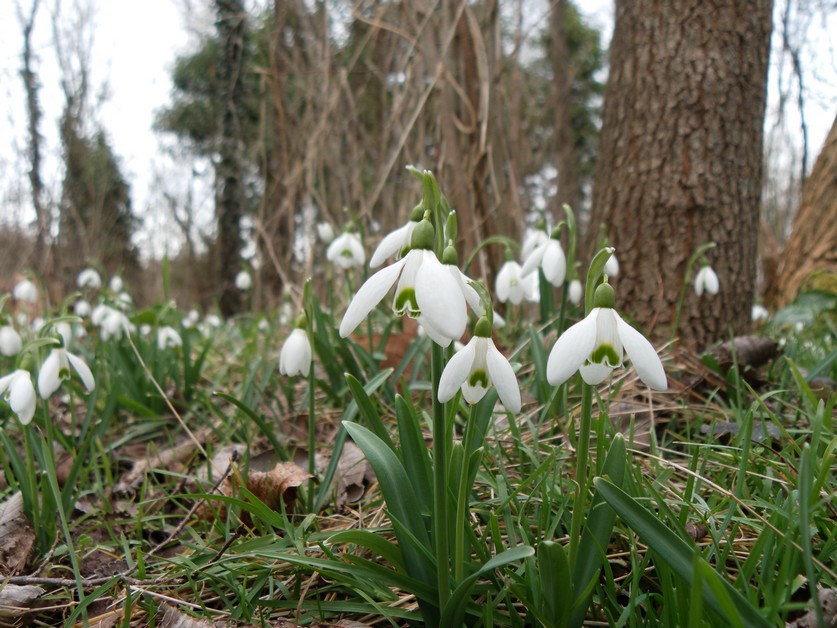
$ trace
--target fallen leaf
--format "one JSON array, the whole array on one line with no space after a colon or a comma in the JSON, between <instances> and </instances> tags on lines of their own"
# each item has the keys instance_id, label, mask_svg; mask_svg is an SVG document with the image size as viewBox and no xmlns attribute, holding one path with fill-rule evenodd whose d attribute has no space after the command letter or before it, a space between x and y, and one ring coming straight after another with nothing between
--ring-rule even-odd
<instances>
[{"instance_id":1,"label":"fallen leaf","mask_svg":"<svg viewBox=\"0 0 837 628\"><path fill-rule=\"evenodd\" d=\"M818 595L824 621L823 628L837 628L837 588L825 588L818 585ZM805 615L793 622L786 623L786 628L815 628L820 626L815 608L810 608ZM809 603L809 607L813 605L813 600Z\"/></svg>"},{"instance_id":2,"label":"fallen leaf","mask_svg":"<svg viewBox=\"0 0 837 628\"><path fill-rule=\"evenodd\" d=\"M296 489L313 476L292 462L279 462L270 472L250 472L247 478L246 488L271 508L278 509L280 498L284 498L286 505L290 505L296 495Z\"/></svg>"},{"instance_id":3,"label":"fallen leaf","mask_svg":"<svg viewBox=\"0 0 837 628\"><path fill-rule=\"evenodd\" d=\"M23 570L27 562L35 542L35 533L29 521L23 511L23 500L22 493L18 491L0 505L0 568L5 575L15 574Z\"/></svg>"},{"instance_id":4,"label":"fallen leaf","mask_svg":"<svg viewBox=\"0 0 837 628\"><path fill-rule=\"evenodd\" d=\"M167 604L164 605L166 609L162 620L160 623L160 628L204 628L208 627L215 628L215 623L205 620L197 619L182 612L173 606Z\"/></svg>"},{"instance_id":5,"label":"fallen leaf","mask_svg":"<svg viewBox=\"0 0 837 628\"><path fill-rule=\"evenodd\" d=\"M28 613L32 608L32 602L44 594L45 590L39 586L29 585L18 585L7 583L0 590L0 620L15 620Z\"/></svg>"}]
</instances>

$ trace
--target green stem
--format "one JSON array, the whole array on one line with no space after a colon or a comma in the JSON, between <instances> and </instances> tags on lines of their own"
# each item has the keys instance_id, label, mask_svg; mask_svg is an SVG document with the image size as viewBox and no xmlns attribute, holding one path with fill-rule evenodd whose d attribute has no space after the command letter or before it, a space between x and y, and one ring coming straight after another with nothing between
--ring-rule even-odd
<instances>
[{"instance_id":1,"label":"green stem","mask_svg":"<svg viewBox=\"0 0 837 628\"><path fill-rule=\"evenodd\" d=\"M316 445L315 438L315 387L314 366L313 359L309 366L308 387L308 471L311 476L308 481L309 512L313 512L315 502L314 487L316 471L315 449Z\"/></svg>"},{"instance_id":2,"label":"green stem","mask_svg":"<svg viewBox=\"0 0 837 628\"><path fill-rule=\"evenodd\" d=\"M576 467L576 480L577 486L572 515L569 542L569 557L570 571L574 572L581 534L582 519L586 516L584 507L587 491L587 474L589 463L589 445L591 426L592 404L592 386L582 382L581 414L578 439Z\"/></svg>"},{"instance_id":3,"label":"green stem","mask_svg":"<svg viewBox=\"0 0 837 628\"><path fill-rule=\"evenodd\" d=\"M471 486L469 486L470 470L469 462L475 436L477 430L475 405L471 405L468 421L465 428L463 447L464 453L460 476L456 505L454 552L454 580L456 584L461 583L464 576L464 565L467 560L469 552L465 542L466 519L469 502L469 497Z\"/></svg>"},{"instance_id":4,"label":"green stem","mask_svg":"<svg viewBox=\"0 0 837 628\"><path fill-rule=\"evenodd\" d=\"M33 529L39 532L39 537L42 529L41 520L41 509L38 497L38 490L37 471L35 463L35 458L31 440L34 435L34 429L32 425L23 426L24 443L26 459L26 478L18 478L22 490L24 482L28 488L21 491L24 499L24 510L31 513Z\"/></svg>"},{"instance_id":5,"label":"green stem","mask_svg":"<svg viewBox=\"0 0 837 628\"><path fill-rule=\"evenodd\" d=\"M433 462L434 484L434 505L433 520L437 566L437 574L439 594L439 608L444 609L450 594L450 569L447 514L448 499L447 466L447 431L445 405L438 401L438 392L443 364L442 348L432 342L431 353L432 403L433 419Z\"/></svg>"}]
</instances>

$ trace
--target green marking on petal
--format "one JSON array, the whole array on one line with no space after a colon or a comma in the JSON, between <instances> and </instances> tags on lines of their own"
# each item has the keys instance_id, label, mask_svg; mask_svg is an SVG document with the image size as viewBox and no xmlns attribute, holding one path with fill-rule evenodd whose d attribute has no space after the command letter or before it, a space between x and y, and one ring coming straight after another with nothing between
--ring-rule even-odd
<instances>
[{"instance_id":1,"label":"green marking on petal","mask_svg":"<svg viewBox=\"0 0 837 628\"><path fill-rule=\"evenodd\" d=\"M407 311L409 315L414 317L419 315L420 311L417 302L414 288L408 287L401 290L396 296L394 309L396 314L401 315L406 311Z\"/></svg>"},{"instance_id":2,"label":"green marking on petal","mask_svg":"<svg viewBox=\"0 0 837 628\"><path fill-rule=\"evenodd\" d=\"M590 357L590 362L600 364L606 363L609 366L614 367L619 364L619 358L615 348L611 345L606 343L602 343L595 348Z\"/></svg>"},{"instance_id":3,"label":"green marking on petal","mask_svg":"<svg viewBox=\"0 0 837 628\"><path fill-rule=\"evenodd\" d=\"M489 384L489 380L486 371L479 369L471 372L468 382L470 386L475 387L480 385L484 388L488 388Z\"/></svg>"}]
</instances>

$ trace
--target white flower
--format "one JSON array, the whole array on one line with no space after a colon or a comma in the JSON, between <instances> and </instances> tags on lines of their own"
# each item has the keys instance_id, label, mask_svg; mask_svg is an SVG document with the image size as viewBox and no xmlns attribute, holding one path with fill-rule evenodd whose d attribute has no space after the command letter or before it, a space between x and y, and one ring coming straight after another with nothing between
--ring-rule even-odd
<instances>
[{"instance_id":1,"label":"white flower","mask_svg":"<svg viewBox=\"0 0 837 628\"><path fill-rule=\"evenodd\" d=\"M571 302L575 305L580 305L583 295L583 289L580 280L575 279L570 282L568 291L568 295Z\"/></svg>"},{"instance_id":2,"label":"white flower","mask_svg":"<svg viewBox=\"0 0 837 628\"><path fill-rule=\"evenodd\" d=\"M369 263L370 268L376 268L389 258L395 255L399 255L404 249L409 247L413 230L420 223L421 215L418 220L411 219L405 224L386 235L381 241L374 252Z\"/></svg>"},{"instance_id":3,"label":"white flower","mask_svg":"<svg viewBox=\"0 0 837 628\"><path fill-rule=\"evenodd\" d=\"M753 304L751 311L751 318L753 322L758 322L766 320L769 316L769 312L763 305L759 304Z\"/></svg>"},{"instance_id":4,"label":"white flower","mask_svg":"<svg viewBox=\"0 0 837 628\"><path fill-rule=\"evenodd\" d=\"M521 247L520 258L526 260L537 247L546 243L549 239L549 235L544 231L540 229L528 229L524 237L522 246Z\"/></svg>"},{"instance_id":5,"label":"white flower","mask_svg":"<svg viewBox=\"0 0 837 628\"><path fill-rule=\"evenodd\" d=\"M200 319L200 315L196 309L191 309L183 319L182 324L184 328L191 328L195 326Z\"/></svg>"},{"instance_id":6,"label":"white flower","mask_svg":"<svg viewBox=\"0 0 837 628\"><path fill-rule=\"evenodd\" d=\"M519 305L531 292L531 287L532 283L527 279L522 278L521 267L515 260L507 260L501 268L497 275L495 283L495 289L499 300L504 303L508 301L515 305Z\"/></svg>"},{"instance_id":7,"label":"white flower","mask_svg":"<svg viewBox=\"0 0 837 628\"><path fill-rule=\"evenodd\" d=\"M179 347L182 346L182 340L180 334L173 328L169 326L164 326L157 331L157 345L160 350Z\"/></svg>"},{"instance_id":8,"label":"white flower","mask_svg":"<svg viewBox=\"0 0 837 628\"><path fill-rule=\"evenodd\" d=\"M46 323L45 319L39 316L34 319L31 324L32 331L37 334L39 333Z\"/></svg>"},{"instance_id":9,"label":"white flower","mask_svg":"<svg viewBox=\"0 0 837 628\"><path fill-rule=\"evenodd\" d=\"M17 414L21 424L26 425L32 421L36 406L36 396L30 373L25 370L19 369L10 374L0 378L0 395L7 397L12 411Z\"/></svg>"},{"instance_id":10,"label":"white flower","mask_svg":"<svg viewBox=\"0 0 837 628\"><path fill-rule=\"evenodd\" d=\"M218 328L222 326L223 321L218 315L214 314L208 314L204 320L205 325L211 328Z\"/></svg>"},{"instance_id":11,"label":"white flower","mask_svg":"<svg viewBox=\"0 0 837 628\"><path fill-rule=\"evenodd\" d=\"M543 270L544 276L549 283L556 287L562 286L566 275L566 258L559 240L552 237L545 242L534 248L532 252L525 260L521 270L521 276L526 277L532 273L539 267Z\"/></svg>"},{"instance_id":12,"label":"white flower","mask_svg":"<svg viewBox=\"0 0 837 628\"><path fill-rule=\"evenodd\" d=\"M695 276L694 286L695 292L697 296L701 296L705 290L710 295L717 295L719 290L719 280L717 275L711 267L707 265L703 265Z\"/></svg>"},{"instance_id":13,"label":"white flower","mask_svg":"<svg viewBox=\"0 0 837 628\"><path fill-rule=\"evenodd\" d=\"M105 304L98 304L92 311L90 317L92 324L96 326L100 326L104 320L113 310L112 308Z\"/></svg>"},{"instance_id":14,"label":"white flower","mask_svg":"<svg viewBox=\"0 0 837 628\"><path fill-rule=\"evenodd\" d=\"M101 277L95 269L87 268L82 270L77 277L77 286L81 289L89 288L95 290L101 288Z\"/></svg>"},{"instance_id":15,"label":"white flower","mask_svg":"<svg viewBox=\"0 0 837 628\"><path fill-rule=\"evenodd\" d=\"M252 286L252 280L250 275L247 271L243 270L236 275L235 280L235 285L238 290L243 291L248 291Z\"/></svg>"},{"instance_id":16,"label":"white flower","mask_svg":"<svg viewBox=\"0 0 837 628\"><path fill-rule=\"evenodd\" d=\"M551 385L558 386L568 379L576 370L580 371L583 380L591 386L605 381L615 367L622 365L624 352L628 355L640 378L646 385L657 390L665 390L667 386L666 376L661 362L654 348L644 336L622 320L612 307L594 307L588 316L568 329L556 342L549 355L547 366L547 379ZM597 290L595 302L601 303L599 296L600 286ZM609 289L612 296L612 288L606 284L602 284Z\"/></svg>"},{"instance_id":17,"label":"white flower","mask_svg":"<svg viewBox=\"0 0 837 628\"><path fill-rule=\"evenodd\" d=\"M76 315L83 318L91 314L91 307L90 303L85 300L81 299L74 304L73 310Z\"/></svg>"},{"instance_id":18,"label":"white flower","mask_svg":"<svg viewBox=\"0 0 837 628\"><path fill-rule=\"evenodd\" d=\"M55 325L55 329L62 338L64 347L68 346L71 342L73 338L73 330L70 324L66 322L60 322Z\"/></svg>"},{"instance_id":19,"label":"white flower","mask_svg":"<svg viewBox=\"0 0 837 628\"><path fill-rule=\"evenodd\" d=\"M15 300L29 302L34 304L38 302L39 294L38 289L33 282L28 279L23 279L14 286L12 294Z\"/></svg>"},{"instance_id":20,"label":"white flower","mask_svg":"<svg viewBox=\"0 0 837 628\"><path fill-rule=\"evenodd\" d=\"M464 333L467 317L463 293L458 282L431 250L413 247L405 257L371 276L360 288L350 303L342 320L339 331L341 337L347 337L381 300L397 281L397 286L393 304L393 311L400 316L406 312L411 317L418 318L428 333L440 346L448 346L453 339L458 339Z\"/></svg>"},{"instance_id":21,"label":"white flower","mask_svg":"<svg viewBox=\"0 0 837 628\"><path fill-rule=\"evenodd\" d=\"M117 293L121 292L123 288L123 281L120 276L116 275L111 278L109 283L109 287L112 292Z\"/></svg>"},{"instance_id":22,"label":"white flower","mask_svg":"<svg viewBox=\"0 0 837 628\"><path fill-rule=\"evenodd\" d=\"M132 304L132 297L127 291L123 291L118 293L116 297L116 305L120 307L124 310L127 310Z\"/></svg>"},{"instance_id":23,"label":"white flower","mask_svg":"<svg viewBox=\"0 0 837 628\"><path fill-rule=\"evenodd\" d=\"M2 326L0 329L0 352L5 356L13 356L20 352L22 348L22 341L20 336L16 330L10 326Z\"/></svg>"},{"instance_id":24,"label":"white flower","mask_svg":"<svg viewBox=\"0 0 837 628\"><path fill-rule=\"evenodd\" d=\"M327 249L326 256L329 261L344 269L363 265L365 261L365 253L361 242L358 236L353 233L345 232L333 240Z\"/></svg>"},{"instance_id":25,"label":"white flower","mask_svg":"<svg viewBox=\"0 0 837 628\"><path fill-rule=\"evenodd\" d=\"M611 254L606 263L604 269L605 274L609 277L616 277L619 272L619 263L617 259L615 254Z\"/></svg>"},{"instance_id":26,"label":"white flower","mask_svg":"<svg viewBox=\"0 0 837 628\"><path fill-rule=\"evenodd\" d=\"M38 377L38 389L42 398L47 399L60 387L62 381L70 377L70 365L79 376L86 390L90 393L95 387L95 381L91 371L82 359L63 348L58 348L52 350L41 367Z\"/></svg>"},{"instance_id":27,"label":"white flower","mask_svg":"<svg viewBox=\"0 0 837 628\"><path fill-rule=\"evenodd\" d=\"M466 401L471 404L479 402L487 391L489 385L494 384L501 402L507 410L516 414L521 408L521 397L515 374L508 360L499 352L491 338L477 334L481 332L490 334L490 329L479 329L480 325L484 320L487 328L487 320L483 318L477 323L478 330L467 344L453 356L447 364L441 376L438 394L439 402L444 403L452 399L460 387Z\"/></svg>"},{"instance_id":28,"label":"white flower","mask_svg":"<svg viewBox=\"0 0 837 628\"><path fill-rule=\"evenodd\" d=\"M330 223L326 222L322 222L317 224L316 228L319 239L324 243L328 244L334 239L335 235L334 231Z\"/></svg>"},{"instance_id":29,"label":"white flower","mask_svg":"<svg viewBox=\"0 0 837 628\"><path fill-rule=\"evenodd\" d=\"M306 377L309 373L312 357L312 351L310 342L306 331L301 328L296 328L290 333L283 346L280 354L279 367L280 374L288 376L292 376L300 374Z\"/></svg>"},{"instance_id":30,"label":"white flower","mask_svg":"<svg viewBox=\"0 0 837 628\"><path fill-rule=\"evenodd\" d=\"M261 318L263 319L260 319L257 327L259 331L264 333L270 330L270 324L269 321L265 318Z\"/></svg>"},{"instance_id":31,"label":"white flower","mask_svg":"<svg viewBox=\"0 0 837 628\"><path fill-rule=\"evenodd\" d=\"M139 328L139 332L141 336L146 337L150 334L152 329L150 324L142 324Z\"/></svg>"},{"instance_id":32,"label":"white flower","mask_svg":"<svg viewBox=\"0 0 837 628\"><path fill-rule=\"evenodd\" d=\"M102 339L106 341L112 338L117 339L122 337L125 328L131 331L133 326L125 314L112 308L107 308L109 310L101 321L100 328L100 335Z\"/></svg>"}]
</instances>

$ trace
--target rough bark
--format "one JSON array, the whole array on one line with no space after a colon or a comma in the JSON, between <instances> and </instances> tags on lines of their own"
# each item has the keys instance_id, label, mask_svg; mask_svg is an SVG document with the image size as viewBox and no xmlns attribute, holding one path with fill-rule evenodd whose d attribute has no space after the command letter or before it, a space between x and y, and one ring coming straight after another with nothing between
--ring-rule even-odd
<instances>
[{"instance_id":1,"label":"rough bark","mask_svg":"<svg viewBox=\"0 0 837 628\"><path fill-rule=\"evenodd\" d=\"M721 280L720 294L698 298L688 289L678 335L687 344L701 346L717 339L748 332L756 279L756 252L762 171L762 140L772 8L772 0L734 0L717 4L697 0L665 2L645 0L618 0L610 60L610 73L605 93L604 116L591 219L586 235L586 251L592 252L602 223L616 249L622 271L616 282L618 301L643 328L670 332L688 260L696 249L710 240L718 244L707 256Z\"/></svg>"},{"instance_id":2,"label":"rough bark","mask_svg":"<svg viewBox=\"0 0 837 628\"><path fill-rule=\"evenodd\" d=\"M568 0L558 0L552 7L550 25L552 45L551 52L551 60L553 75L553 91L555 118L554 126L555 140L555 161L558 172L557 189L553 214L558 217L563 215L562 207L565 203L578 210L581 204L581 186L573 135L571 109L571 100L573 77L573 68L567 43L565 21Z\"/></svg>"},{"instance_id":3,"label":"rough bark","mask_svg":"<svg viewBox=\"0 0 837 628\"><path fill-rule=\"evenodd\" d=\"M23 31L23 46L22 57L23 65L20 71L26 96L27 118L27 154L29 161L29 169L28 176L31 189L33 208L35 212L35 243L31 256L31 262L42 275L48 268L46 240L49 229L48 216L44 201L44 186L41 174L41 147L42 139L39 129L42 112L39 101L37 76L33 68L34 63L32 45L32 33L39 4L38 0L34 0L28 16L18 15Z\"/></svg>"},{"instance_id":4,"label":"rough bark","mask_svg":"<svg viewBox=\"0 0 837 628\"><path fill-rule=\"evenodd\" d=\"M218 285L220 290L219 307L224 317L234 314L240 309L242 301L240 292L235 288L234 279L240 268L243 243L241 232L241 220L243 213L243 147L240 118L244 99L244 84L240 77L244 67L244 46L245 10L240 0L216 0L217 28L224 50L219 68L222 108L220 158L216 169L217 195L216 215L218 227L217 243Z\"/></svg>"},{"instance_id":5,"label":"rough bark","mask_svg":"<svg viewBox=\"0 0 837 628\"><path fill-rule=\"evenodd\" d=\"M801 201L780 263L777 305L781 306L792 302L800 291L807 288L819 288L837 292L837 117L833 125L812 171L803 188Z\"/></svg>"}]
</instances>

